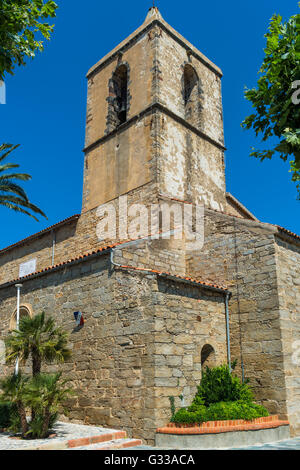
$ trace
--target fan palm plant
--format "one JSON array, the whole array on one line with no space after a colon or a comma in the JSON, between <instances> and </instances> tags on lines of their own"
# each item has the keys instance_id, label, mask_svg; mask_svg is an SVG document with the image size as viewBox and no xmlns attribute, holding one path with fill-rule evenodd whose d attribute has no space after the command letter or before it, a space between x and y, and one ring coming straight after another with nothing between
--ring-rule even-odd
<instances>
[{"instance_id":1,"label":"fan palm plant","mask_svg":"<svg viewBox=\"0 0 300 470\"><path fill-rule=\"evenodd\" d=\"M38 219L31 212L41 215L46 218L47 218L43 211L29 201L27 194L22 187L15 182L15 180L27 181L31 179L30 174L16 173L18 172L7 173L8 170L19 168L19 164L3 163L4 161L19 145L3 144L0 147L0 205L15 211L28 215L38 221Z\"/></svg>"},{"instance_id":2,"label":"fan palm plant","mask_svg":"<svg viewBox=\"0 0 300 470\"><path fill-rule=\"evenodd\" d=\"M23 377L20 373L17 375L13 375L0 381L0 387L2 391L0 398L2 402L8 402L15 406L18 412L19 424L22 430L22 436L25 438L28 431L28 424L26 416L26 410L24 402L24 392L29 380L29 377Z\"/></svg>"},{"instance_id":3,"label":"fan palm plant","mask_svg":"<svg viewBox=\"0 0 300 470\"><path fill-rule=\"evenodd\" d=\"M32 375L37 376L41 371L41 365L43 360L48 363L59 362L63 362L71 357L71 350L67 347L68 339L68 333L64 331L59 327L55 327L55 322L53 318L45 319L45 312L32 317L23 316L20 321L19 330L15 330L5 339L6 351L6 358L8 362L13 362L17 357L24 364L31 355L32 361Z\"/></svg>"},{"instance_id":4,"label":"fan palm plant","mask_svg":"<svg viewBox=\"0 0 300 470\"><path fill-rule=\"evenodd\" d=\"M23 396L26 404L35 410L35 415L30 424L30 428L26 435L32 438L47 438L49 431L57 419L59 410L67 411L63 404L69 396L73 394L73 390L66 388L65 386L68 380L60 381L62 373L60 372L55 374L39 374L29 381Z\"/></svg>"}]
</instances>

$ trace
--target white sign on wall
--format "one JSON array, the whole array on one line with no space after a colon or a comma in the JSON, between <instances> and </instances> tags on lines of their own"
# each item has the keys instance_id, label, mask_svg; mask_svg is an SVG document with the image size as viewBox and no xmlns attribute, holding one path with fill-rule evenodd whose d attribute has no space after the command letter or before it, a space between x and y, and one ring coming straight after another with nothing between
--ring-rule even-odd
<instances>
[{"instance_id":1,"label":"white sign on wall","mask_svg":"<svg viewBox=\"0 0 300 470\"><path fill-rule=\"evenodd\" d=\"M24 263L20 264L19 269L19 276L20 278L36 272L36 258Z\"/></svg>"}]
</instances>

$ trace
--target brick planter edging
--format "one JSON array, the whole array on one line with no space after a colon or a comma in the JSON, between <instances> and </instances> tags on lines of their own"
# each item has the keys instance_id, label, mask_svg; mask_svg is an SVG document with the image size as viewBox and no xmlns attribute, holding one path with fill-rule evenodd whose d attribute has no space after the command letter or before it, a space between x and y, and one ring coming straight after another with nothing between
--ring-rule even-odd
<instances>
[{"instance_id":1,"label":"brick planter edging","mask_svg":"<svg viewBox=\"0 0 300 470\"><path fill-rule=\"evenodd\" d=\"M213 434L226 432L243 431L267 429L289 425L289 421L279 420L278 415L273 416L257 418L250 421L242 420L211 421L200 424L184 424L170 423L163 427L157 429L156 433L167 434L176 434L180 435L195 434Z\"/></svg>"},{"instance_id":2,"label":"brick planter edging","mask_svg":"<svg viewBox=\"0 0 300 470\"><path fill-rule=\"evenodd\" d=\"M78 438L69 440L59 441L51 441L44 444L39 444L38 446L30 447L26 447L21 450L64 450L83 446L87 446L91 444L102 443L108 442L112 440L122 439L126 439L127 435L126 431L117 431L115 432L107 433L103 433L99 435L83 437L84 438Z\"/></svg>"},{"instance_id":3,"label":"brick planter edging","mask_svg":"<svg viewBox=\"0 0 300 470\"><path fill-rule=\"evenodd\" d=\"M76 447L89 445L91 444L102 443L113 440L118 439L122 439L127 437L127 433L124 431L116 431L118 432L101 434L97 436L93 436L75 439L69 440L67 443L67 447L70 448L74 448Z\"/></svg>"}]
</instances>

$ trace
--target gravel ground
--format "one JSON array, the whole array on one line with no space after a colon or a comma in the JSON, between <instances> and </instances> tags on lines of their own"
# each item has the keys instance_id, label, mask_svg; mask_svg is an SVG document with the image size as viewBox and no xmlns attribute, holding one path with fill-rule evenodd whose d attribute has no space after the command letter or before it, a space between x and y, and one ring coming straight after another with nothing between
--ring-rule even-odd
<instances>
[{"instance_id":1,"label":"gravel ground","mask_svg":"<svg viewBox=\"0 0 300 470\"><path fill-rule=\"evenodd\" d=\"M28 448L36 447L42 445L62 442L68 440L92 436L99 435L110 432L115 430L93 426L82 425L67 423L58 422L54 428L53 432L56 433L56 437L46 439L32 440L26 441L18 439L12 438L12 435L8 433L0 433L0 450L22 450Z\"/></svg>"}]
</instances>

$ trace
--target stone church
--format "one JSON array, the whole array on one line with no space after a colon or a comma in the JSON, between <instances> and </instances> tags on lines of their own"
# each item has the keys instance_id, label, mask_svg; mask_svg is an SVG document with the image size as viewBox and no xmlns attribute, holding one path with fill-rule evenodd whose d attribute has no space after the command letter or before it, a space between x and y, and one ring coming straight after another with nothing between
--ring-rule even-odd
<instances>
[{"instance_id":1,"label":"stone church","mask_svg":"<svg viewBox=\"0 0 300 470\"><path fill-rule=\"evenodd\" d=\"M153 445L156 428L166 424L170 418L170 396L174 396L176 407L190 404L200 380L203 367L237 359L236 373L249 379L257 400L273 413L289 419L293 435L300 435L300 236L278 226L261 222L232 195L226 192L221 83L222 71L171 27L162 17L157 8L151 8L142 26L89 70L82 212L0 251L0 342L16 324L16 284L21 283L21 315L34 315L43 311L55 317L59 325L69 332L73 359L60 366L72 381L77 394L70 401L69 420L127 430L129 435ZM181 209L203 207L203 243L193 245L184 237L177 237L175 229L165 234L163 208L169 207L172 227L177 228L173 207ZM137 212L144 213L144 223L136 224L137 237L131 227ZM76 326L73 314L81 311L85 321L83 327ZM0 374L9 372L2 360ZM195 229L195 215L189 227ZM102 228L110 226L104 238ZM48 371L55 371L57 366L49 366Z\"/></svg>"}]
</instances>

